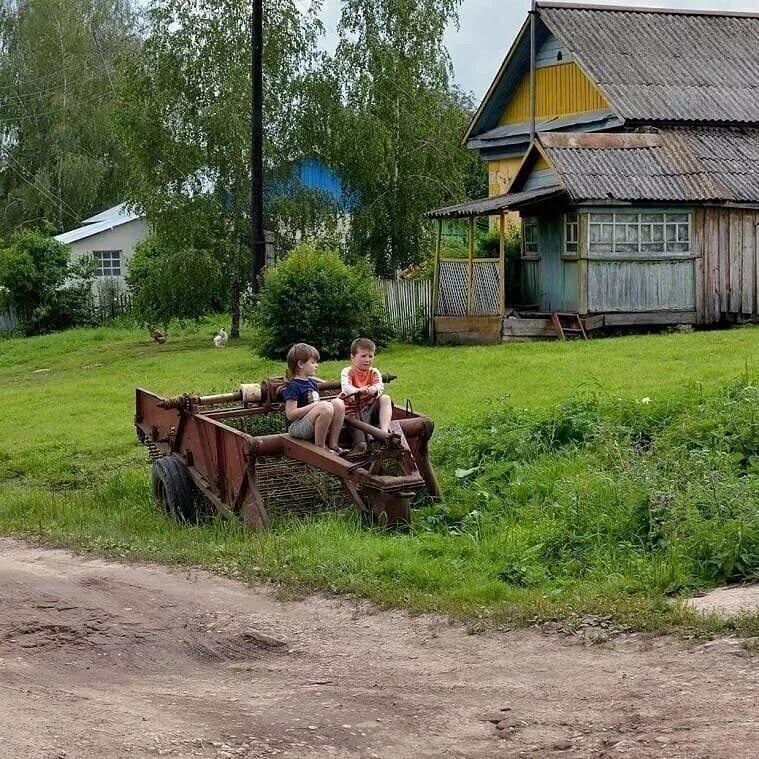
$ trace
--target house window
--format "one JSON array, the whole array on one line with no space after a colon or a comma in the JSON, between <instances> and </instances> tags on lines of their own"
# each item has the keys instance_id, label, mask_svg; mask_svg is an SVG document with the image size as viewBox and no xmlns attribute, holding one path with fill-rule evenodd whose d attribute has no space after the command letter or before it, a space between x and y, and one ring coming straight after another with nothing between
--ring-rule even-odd
<instances>
[{"instance_id":1,"label":"house window","mask_svg":"<svg viewBox=\"0 0 759 759\"><path fill-rule=\"evenodd\" d=\"M108 277L121 276L121 250L109 250L107 251L93 251L92 256L96 263L96 276L101 277Z\"/></svg>"},{"instance_id":2,"label":"house window","mask_svg":"<svg viewBox=\"0 0 759 759\"><path fill-rule=\"evenodd\" d=\"M523 255L526 257L532 257L537 256L539 252L538 247L538 227L537 218L533 217L528 217L523 219Z\"/></svg>"},{"instance_id":3,"label":"house window","mask_svg":"<svg viewBox=\"0 0 759 759\"><path fill-rule=\"evenodd\" d=\"M588 246L589 254L610 254L621 257L641 257L687 256L690 252L690 215L686 213L667 213L644 212L640 213L590 213L588 227L589 241Z\"/></svg>"},{"instance_id":4,"label":"house window","mask_svg":"<svg viewBox=\"0 0 759 759\"><path fill-rule=\"evenodd\" d=\"M564 252L567 257L577 257L579 250L579 229L578 214L575 212L565 214Z\"/></svg>"}]
</instances>

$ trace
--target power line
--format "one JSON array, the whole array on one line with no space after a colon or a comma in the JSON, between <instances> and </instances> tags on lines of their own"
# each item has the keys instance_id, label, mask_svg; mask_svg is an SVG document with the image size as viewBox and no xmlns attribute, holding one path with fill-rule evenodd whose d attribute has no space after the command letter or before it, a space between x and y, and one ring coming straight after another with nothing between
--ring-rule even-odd
<instances>
[{"instance_id":1,"label":"power line","mask_svg":"<svg viewBox=\"0 0 759 759\"><path fill-rule=\"evenodd\" d=\"M8 153L5 158L12 164L11 169L15 171L25 182L35 189L42 195L53 202L58 204L66 209L69 214L76 218L80 215L61 197L57 197L50 191L46 188L38 184L33 180L24 175L23 170L16 167L21 165Z\"/></svg>"},{"instance_id":2,"label":"power line","mask_svg":"<svg viewBox=\"0 0 759 759\"><path fill-rule=\"evenodd\" d=\"M17 101L29 100L54 94L60 91L63 85L62 81L59 86L34 91L20 92L21 87L9 88L6 94L7 97L15 97ZM106 70L105 72L82 78L68 81L65 86L74 88L84 84L106 78L110 81L110 75ZM0 89L0 97L3 93L1 87Z\"/></svg>"},{"instance_id":3,"label":"power line","mask_svg":"<svg viewBox=\"0 0 759 759\"><path fill-rule=\"evenodd\" d=\"M106 100L102 92L98 97L92 98L88 100L78 100L70 105L64 106L28 116L21 116L14 119L0 120L0 126L12 126L20 122L32 120L39 120L54 113L58 113L94 103Z\"/></svg>"}]
</instances>

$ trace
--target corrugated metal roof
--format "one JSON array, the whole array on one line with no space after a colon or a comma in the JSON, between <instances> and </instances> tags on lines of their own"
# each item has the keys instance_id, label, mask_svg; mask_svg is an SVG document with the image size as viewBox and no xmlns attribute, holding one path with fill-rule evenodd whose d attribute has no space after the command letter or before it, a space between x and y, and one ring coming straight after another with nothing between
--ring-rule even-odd
<instances>
[{"instance_id":1,"label":"corrugated metal roof","mask_svg":"<svg viewBox=\"0 0 759 759\"><path fill-rule=\"evenodd\" d=\"M536 127L537 132L560 130L570 130L574 129L587 131L594 130L611 129L624 124L611 111L605 109L596 111L560 116L537 120ZM529 143L530 127L529 121L515 124L501 125L478 135L468 141L467 146L471 148L489 148L505 145Z\"/></svg>"},{"instance_id":2,"label":"corrugated metal roof","mask_svg":"<svg viewBox=\"0 0 759 759\"><path fill-rule=\"evenodd\" d=\"M714 201L759 203L759 129L742 127L675 127L648 134L573 134L547 133L539 136L540 143L573 200L597 200L601 199L667 201Z\"/></svg>"},{"instance_id":3,"label":"corrugated metal roof","mask_svg":"<svg viewBox=\"0 0 759 759\"><path fill-rule=\"evenodd\" d=\"M497 215L504 211L515 208L533 201L546 199L564 194L564 189L557 185L523 192L509 193L491 197L479 199L431 211L425 214L428 218L463 218L476 216Z\"/></svg>"},{"instance_id":4,"label":"corrugated metal roof","mask_svg":"<svg viewBox=\"0 0 759 759\"><path fill-rule=\"evenodd\" d=\"M626 120L665 121L759 122L759 16L635 9L576 7L559 7L540 4L540 16L549 28L572 52L577 60L607 97L616 112Z\"/></svg>"},{"instance_id":5,"label":"corrugated metal roof","mask_svg":"<svg viewBox=\"0 0 759 759\"><path fill-rule=\"evenodd\" d=\"M82 224L96 223L106 221L118 221L123 223L123 219L128 216L130 221L139 217L127 209L126 203L119 204L95 215L82 220Z\"/></svg>"},{"instance_id":6,"label":"corrugated metal roof","mask_svg":"<svg viewBox=\"0 0 759 759\"><path fill-rule=\"evenodd\" d=\"M60 234L54 237L57 241L68 244L87 238L141 218L138 214L124 212L126 214L107 217L99 221L92 221L95 219L108 213L107 211L94 217L90 217L90 220L86 220L83 226Z\"/></svg>"}]
</instances>

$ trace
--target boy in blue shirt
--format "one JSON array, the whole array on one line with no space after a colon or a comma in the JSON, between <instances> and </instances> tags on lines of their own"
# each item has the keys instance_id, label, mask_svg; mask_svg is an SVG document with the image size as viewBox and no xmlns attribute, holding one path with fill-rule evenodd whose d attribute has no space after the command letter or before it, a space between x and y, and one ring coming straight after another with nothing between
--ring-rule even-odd
<instances>
[{"instance_id":1,"label":"boy in blue shirt","mask_svg":"<svg viewBox=\"0 0 759 759\"><path fill-rule=\"evenodd\" d=\"M326 448L338 454L344 452L337 446L344 419L345 407L342 399L320 400L318 387L320 382L315 377L320 357L318 351L312 346L305 343L297 343L290 348L286 358L288 383L280 393L285 405L285 414L290 423L288 434L292 437L314 442L317 446Z\"/></svg>"}]
</instances>

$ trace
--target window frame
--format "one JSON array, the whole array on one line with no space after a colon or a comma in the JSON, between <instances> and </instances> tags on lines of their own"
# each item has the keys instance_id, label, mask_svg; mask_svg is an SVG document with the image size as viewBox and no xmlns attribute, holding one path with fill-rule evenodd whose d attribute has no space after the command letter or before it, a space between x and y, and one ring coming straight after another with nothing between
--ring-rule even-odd
<instances>
[{"instance_id":1,"label":"window frame","mask_svg":"<svg viewBox=\"0 0 759 759\"><path fill-rule=\"evenodd\" d=\"M579 211L568 211L563 214L563 229L562 258L566 260L577 260L581 258L580 229L580 215ZM569 231L573 228L574 232L574 240L569 240ZM576 248L572 251L568 250L570 245L574 245ZM574 217L574 221L570 221L570 217Z\"/></svg>"},{"instance_id":2,"label":"window frame","mask_svg":"<svg viewBox=\"0 0 759 759\"><path fill-rule=\"evenodd\" d=\"M97 264L96 277L100 278L113 277L121 277L123 268L122 264L123 250L115 249L109 249L107 250L93 250L91 253L92 258ZM108 263L107 267L103 264ZM116 262L117 266L113 266Z\"/></svg>"},{"instance_id":3,"label":"window frame","mask_svg":"<svg viewBox=\"0 0 759 759\"><path fill-rule=\"evenodd\" d=\"M521 256L522 260L540 260L539 243L539 228L538 219L535 215L528 217L522 217L522 247ZM534 230L534 239L530 239L529 244L534 246L534 250L528 251L528 237L527 232L528 226Z\"/></svg>"},{"instance_id":4,"label":"window frame","mask_svg":"<svg viewBox=\"0 0 759 759\"><path fill-rule=\"evenodd\" d=\"M623 260L636 261L687 260L695 257L693 250L693 214L691 210L655 209L643 209L607 210L590 210L587 222L587 238L585 248L588 260ZM610 240L603 240L606 235Z\"/></svg>"}]
</instances>

